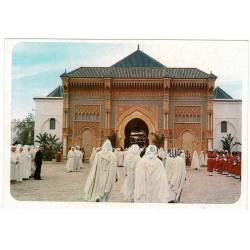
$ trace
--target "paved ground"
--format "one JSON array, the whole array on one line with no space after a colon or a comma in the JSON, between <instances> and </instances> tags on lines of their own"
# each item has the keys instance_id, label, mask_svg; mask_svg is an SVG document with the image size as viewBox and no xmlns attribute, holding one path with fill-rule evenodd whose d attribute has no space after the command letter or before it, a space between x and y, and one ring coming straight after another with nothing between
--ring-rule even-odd
<instances>
[{"instance_id":1,"label":"paved ground","mask_svg":"<svg viewBox=\"0 0 250 250\"><path fill-rule=\"evenodd\" d=\"M83 201L83 190L84 184L89 172L89 164L84 163L84 168L78 172L66 173L65 168L65 163L47 162L43 164L42 175L43 180L39 181L32 180L27 180L17 184L11 185L11 193L14 198L18 200L29 201ZM187 178L182 192L181 203L234 203L239 199L240 193L240 180L216 174L212 177L208 176L205 167L197 171L188 169L187 170ZM123 168L118 168L119 181L115 185L112 191L112 202L123 202L122 196L120 193L124 178Z\"/></svg>"}]
</instances>

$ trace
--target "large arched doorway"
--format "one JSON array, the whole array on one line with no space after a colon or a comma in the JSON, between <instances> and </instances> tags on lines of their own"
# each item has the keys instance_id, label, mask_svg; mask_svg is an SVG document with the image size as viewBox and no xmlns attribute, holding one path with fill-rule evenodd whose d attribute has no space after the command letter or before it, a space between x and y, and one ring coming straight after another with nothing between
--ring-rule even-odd
<instances>
[{"instance_id":1,"label":"large arched doorway","mask_svg":"<svg viewBox=\"0 0 250 250\"><path fill-rule=\"evenodd\" d=\"M83 147L85 151L85 157L87 160L90 156L93 148L94 142L94 138L92 132L89 128L84 129L81 133L81 147Z\"/></svg>"},{"instance_id":2,"label":"large arched doorway","mask_svg":"<svg viewBox=\"0 0 250 250\"><path fill-rule=\"evenodd\" d=\"M142 120L138 118L133 118L135 119L130 120L125 127L125 132L124 130L125 135L124 146L126 148L132 145L133 144L137 144L141 147L147 146L149 141L148 139L149 131L147 124Z\"/></svg>"},{"instance_id":3,"label":"large arched doorway","mask_svg":"<svg viewBox=\"0 0 250 250\"><path fill-rule=\"evenodd\" d=\"M192 152L193 150L193 135L191 131L187 130L183 132L182 136L181 140L182 138L182 149L186 151L185 152L187 151Z\"/></svg>"}]
</instances>

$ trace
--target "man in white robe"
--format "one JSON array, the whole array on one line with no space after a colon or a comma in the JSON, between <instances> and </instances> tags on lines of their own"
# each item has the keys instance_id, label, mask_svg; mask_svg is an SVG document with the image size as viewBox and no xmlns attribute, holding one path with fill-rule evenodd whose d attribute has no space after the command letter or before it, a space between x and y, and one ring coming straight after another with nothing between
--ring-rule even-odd
<instances>
[{"instance_id":1,"label":"man in white robe","mask_svg":"<svg viewBox=\"0 0 250 250\"><path fill-rule=\"evenodd\" d=\"M171 178L172 177L173 171L173 162L174 158L169 155L171 154L168 154L165 160L165 168L168 180L169 183Z\"/></svg>"},{"instance_id":2,"label":"man in white robe","mask_svg":"<svg viewBox=\"0 0 250 250\"><path fill-rule=\"evenodd\" d=\"M165 159L167 154L163 148L161 147L158 151L158 156L160 159L161 160L162 160L164 166L165 164Z\"/></svg>"},{"instance_id":3,"label":"man in white robe","mask_svg":"<svg viewBox=\"0 0 250 250\"><path fill-rule=\"evenodd\" d=\"M205 163L205 157L203 151L201 151L199 157L199 161L200 167L207 165Z\"/></svg>"},{"instance_id":4,"label":"man in white robe","mask_svg":"<svg viewBox=\"0 0 250 250\"><path fill-rule=\"evenodd\" d=\"M124 159L124 166L126 169L127 176L125 178L124 182L121 193L122 191L124 198L124 200L131 202L135 201L134 200L135 179L135 170L138 163L141 160L140 155L140 150L138 145L137 144L133 144L126 153L126 155Z\"/></svg>"},{"instance_id":5,"label":"man in white robe","mask_svg":"<svg viewBox=\"0 0 250 250\"><path fill-rule=\"evenodd\" d=\"M92 166L96 153L100 151L101 148L96 148L94 147L93 149L90 157L89 160L90 168Z\"/></svg>"},{"instance_id":6,"label":"man in white robe","mask_svg":"<svg viewBox=\"0 0 250 250\"><path fill-rule=\"evenodd\" d=\"M184 160L179 156L177 156L177 157L173 159L173 169L169 184L170 188L170 197L171 203L175 203L179 201L181 193L186 177L186 169Z\"/></svg>"},{"instance_id":7,"label":"man in white robe","mask_svg":"<svg viewBox=\"0 0 250 250\"><path fill-rule=\"evenodd\" d=\"M87 201L106 202L110 200L112 188L116 180L117 170L117 160L115 155L112 151L112 145L110 140L106 140L103 145L100 151L96 153L89 175L85 184L84 191L84 200Z\"/></svg>"},{"instance_id":8,"label":"man in white robe","mask_svg":"<svg viewBox=\"0 0 250 250\"><path fill-rule=\"evenodd\" d=\"M67 157L66 170L67 172L71 172L76 171L75 156L75 151L74 147L71 147L71 149L68 153Z\"/></svg>"},{"instance_id":9,"label":"man in white robe","mask_svg":"<svg viewBox=\"0 0 250 250\"><path fill-rule=\"evenodd\" d=\"M16 151L16 147L14 146L12 146L11 151L11 160L10 175L10 182L11 184L15 184L17 180L16 172L18 161L18 159Z\"/></svg>"},{"instance_id":10,"label":"man in white robe","mask_svg":"<svg viewBox=\"0 0 250 250\"><path fill-rule=\"evenodd\" d=\"M18 162L16 172L17 180L18 182L22 182L23 178L23 174L25 166L26 159L25 154L24 150L23 152L23 147L21 146L20 145L19 152L17 152L18 161L19 163Z\"/></svg>"},{"instance_id":11,"label":"man in white robe","mask_svg":"<svg viewBox=\"0 0 250 250\"><path fill-rule=\"evenodd\" d=\"M83 168L82 160L83 158L83 154L81 150L80 150L78 146L76 146L75 155L75 165L76 165L75 167L76 171L81 170L79 169Z\"/></svg>"},{"instance_id":12,"label":"man in white robe","mask_svg":"<svg viewBox=\"0 0 250 250\"><path fill-rule=\"evenodd\" d=\"M138 162L135 172L135 185L134 198L134 202L153 203L153 202L158 203L167 203L169 200L169 189L167 175L163 165L162 161L157 158L157 148L153 145L149 145L146 150L146 152L142 159Z\"/></svg>"},{"instance_id":13,"label":"man in white robe","mask_svg":"<svg viewBox=\"0 0 250 250\"><path fill-rule=\"evenodd\" d=\"M181 150L180 153L180 157L184 160L185 166L186 164L186 156L184 150Z\"/></svg>"},{"instance_id":14,"label":"man in white robe","mask_svg":"<svg viewBox=\"0 0 250 250\"><path fill-rule=\"evenodd\" d=\"M35 159L36 153L39 149L39 146L32 146L31 149L31 161L32 159L31 168L31 177L33 177L36 169Z\"/></svg>"},{"instance_id":15,"label":"man in white robe","mask_svg":"<svg viewBox=\"0 0 250 250\"><path fill-rule=\"evenodd\" d=\"M23 160L22 175L23 180L28 180L30 178L31 174L31 155L29 146L25 145L21 154L24 159Z\"/></svg>"},{"instance_id":16,"label":"man in white robe","mask_svg":"<svg viewBox=\"0 0 250 250\"><path fill-rule=\"evenodd\" d=\"M197 151L194 151L193 154L191 165L191 169L195 169L196 170L200 169L200 166L199 159Z\"/></svg>"}]
</instances>

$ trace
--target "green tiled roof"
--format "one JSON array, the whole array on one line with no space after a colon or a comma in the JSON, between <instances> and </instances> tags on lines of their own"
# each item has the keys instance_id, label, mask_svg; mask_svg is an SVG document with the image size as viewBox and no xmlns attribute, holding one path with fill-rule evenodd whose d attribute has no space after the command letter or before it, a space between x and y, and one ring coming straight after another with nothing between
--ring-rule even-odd
<instances>
[{"instance_id":1,"label":"green tiled roof","mask_svg":"<svg viewBox=\"0 0 250 250\"><path fill-rule=\"evenodd\" d=\"M200 79L209 78L209 74L206 73L198 69L194 68L177 68L155 67L81 67L77 69L68 73L61 74L62 78L64 76L78 78L82 77L85 78L124 78L161 78L165 77L178 78L189 78Z\"/></svg>"},{"instance_id":2,"label":"green tiled roof","mask_svg":"<svg viewBox=\"0 0 250 250\"><path fill-rule=\"evenodd\" d=\"M48 97L62 97L62 89L61 85L59 86L50 93L46 96Z\"/></svg>"},{"instance_id":3,"label":"green tiled roof","mask_svg":"<svg viewBox=\"0 0 250 250\"><path fill-rule=\"evenodd\" d=\"M215 99L233 99L232 97L219 87L216 87L213 92L214 98Z\"/></svg>"},{"instance_id":4,"label":"green tiled roof","mask_svg":"<svg viewBox=\"0 0 250 250\"><path fill-rule=\"evenodd\" d=\"M196 79L216 79L217 77L211 73L208 74L196 68L170 68L166 67L162 64L138 49L131 54L110 67L81 67L75 70L68 73L63 73L60 77L68 77L81 78L79 77L88 78L161 78L168 77L173 78Z\"/></svg>"},{"instance_id":5,"label":"green tiled roof","mask_svg":"<svg viewBox=\"0 0 250 250\"><path fill-rule=\"evenodd\" d=\"M138 49L134 52L116 63L110 67L165 67L165 66L153 58Z\"/></svg>"}]
</instances>

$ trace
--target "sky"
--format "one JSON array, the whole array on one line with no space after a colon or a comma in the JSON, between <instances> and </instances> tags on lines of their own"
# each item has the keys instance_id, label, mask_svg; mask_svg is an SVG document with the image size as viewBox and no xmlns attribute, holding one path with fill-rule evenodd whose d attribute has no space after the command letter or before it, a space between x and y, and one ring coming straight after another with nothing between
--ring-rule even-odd
<instances>
[{"instance_id":1,"label":"sky","mask_svg":"<svg viewBox=\"0 0 250 250\"><path fill-rule=\"evenodd\" d=\"M139 44L142 51L149 55L168 67L196 67L208 73L212 72L217 75L216 86L219 86L234 98L241 99L243 88L246 84L248 80L248 46L247 42L233 41L198 41L176 40L117 40L113 41L109 40L100 41L96 40L76 41L49 41L22 42L16 44L12 51L12 119L22 119L26 117L28 113L33 113L35 108L33 97L40 97L48 95L51 91L61 84L60 76L65 70L69 72L81 66L110 66L124 57L134 52Z\"/></svg>"}]
</instances>

